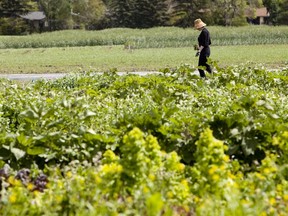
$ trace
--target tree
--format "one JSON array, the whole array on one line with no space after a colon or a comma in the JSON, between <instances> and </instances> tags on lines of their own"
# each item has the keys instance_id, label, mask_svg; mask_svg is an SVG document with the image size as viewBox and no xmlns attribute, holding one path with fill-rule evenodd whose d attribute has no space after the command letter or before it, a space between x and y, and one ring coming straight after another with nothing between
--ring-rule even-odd
<instances>
[{"instance_id":1,"label":"tree","mask_svg":"<svg viewBox=\"0 0 288 216\"><path fill-rule=\"evenodd\" d=\"M0 17L16 17L22 14L24 14L32 10L37 8L37 5L35 1L27 0L0 0Z\"/></svg>"},{"instance_id":2,"label":"tree","mask_svg":"<svg viewBox=\"0 0 288 216\"><path fill-rule=\"evenodd\" d=\"M278 16L278 24L283 25L288 25L288 0L283 0L280 4L280 8Z\"/></svg>"},{"instance_id":3,"label":"tree","mask_svg":"<svg viewBox=\"0 0 288 216\"><path fill-rule=\"evenodd\" d=\"M28 32L29 27L25 21L21 18L19 16L27 13L37 8L37 6L36 2L29 0L0 0L0 34L9 35L15 35L24 34L22 33Z\"/></svg>"},{"instance_id":4,"label":"tree","mask_svg":"<svg viewBox=\"0 0 288 216\"><path fill-rule=\"evenodd\" d=\"M72 10L72 16L73 20L76 24L76 25L85 27L87 29L92 29L97 28L97 25L100 25L100 22L103 18L105 14L106 7L102 0L84 0L86 1L80 0L72 0L72 6L71 4Z\"/></svg>"},{"instance_id":5,"label":"tree","mask_svg":"<svg viewBox=\"0 0 288 216\"><path fill-rule=\"evenodd\" d=\"M193 25L193 20L195 20L195 18L196 6L195 1L187 0L172 0L171 3L171 8L170 12L171 16L171 24L183 27L189 27Z\"/></svg>"},{"instance_id":6,"label":"tree","mask_svg":"<svg viewBox=\"0 0 288 216\"><path fill-rule=\"evenodd\" d=\"M110 26L113 27L132 27L133 24L131 11L132 9L132 1L130 0L109 0L111 1L107 2L108 12L108 18L110 22Z\"/></svg>"},{"instance_id":7,"label":"tree","mask_svg":"<svg viewBox=\"0 0 288 216\"><path fill-rule=\"evenodd\" d=\"M132 13L132 17L134 26L132 27L143 28L149 28L151 27L165 25L168 19L167 12L168 6L165 0L134 0L132 9L133 9Z\"/></svg>"},{"instance_id":8,"label":"tree","mask_svg":"<svg viewBox=\"0 0 288 216\"><path fill-rule=\"evenodd\" d=\"M248 4L246 0L213 0L213 16L215 19L215 23L219 25L229 26L234 25L241 25L246 24L245 10L248 8Z\"/></svg>"},{"instance_id":9,"label":"tree","mask_svg":"<svg viewBox=\"0 0 288 216\"><path fill-rule=\"evenodd\" d=\"M247 18L248 16L248 19L252 19L250 18L255 19L256 17L256 9L262 7L263 7L263 5L262 0L248 0L248 3L245 9L245 14Z\"/></svg>"},{"instance_id":10,"label":"tree","mask_svg":"<svg viewBox=\"0 0 288 216\"><path fill-rule=\"evenodd\" d=\"M44 11L45 12L50 30L54 30L67 29L72 28L71 6L71 5L69 0L40 0L40 4Z\"/></svg>"},{"instance_id":11,"label":"tree","mask_svg":"<svg viewBox=\"0 0 288 216\"><path fill-rule=\"evenodd\" d=\"M169 20L170 20L168 9L169 11L169 2L171 1L163 0L159 0L161 1L156 1L155 4L157 5L156 8L156 12L154 16L156 21L156 26L164 26L169 24Z\"/></svg>"},{"instance_id":12,"label":"tree","mask_svg":"<svg viewBox=\"0 0 288 216\"><path fill-rule=\"evenodd\" d=\"M287 0L263 0L263 3L266 8L267 6L267 9L270 15L269 20L273 25L283 24L287 24L287 10L288 4Z\"/></svg>"},{"instance_id":13,"label":"tree","mask_svg":"<svg viewBox=\"0 0 288 216\"><path fill-rule=\"evenodd\" d=\"M149 0L142 0L138 1L136 0L133 2L133 6L132 9L133 9L132 13L133 23L133 27L135 28L139 27L140 28L145 28L152 27L154 24L154 14L151 14L154 12L155 14L156 6L157 5L151 4Z\"/></svg>"},{"instance_id":14,"label":"tree","mask_svg":"<svg viewBox=\"0 0 288 216\"><path fill-rule=\"evenodd\" d=\"M137 27L144 28L148 28L156 26L161 26L166 25L169 19L167 11L168 11L168 5L166 0L138 0L134 2L135 6L134 7L133 16L135 20L134 22L137 24Z\"/></svg>"},{"instance_id":15,"label":"tree","mask_svg":"<svg viewBox=\"0 0 288 216\"><path fill-rule=\"evenodd\" d=\"M110 0L110 2L108 5L108 10L109 18L112 27L122 27L143 28L147 28L157 26L166 25L169 19L167 11L168 11L168 7L167 0Z\"/></svg>"}]
</instances>

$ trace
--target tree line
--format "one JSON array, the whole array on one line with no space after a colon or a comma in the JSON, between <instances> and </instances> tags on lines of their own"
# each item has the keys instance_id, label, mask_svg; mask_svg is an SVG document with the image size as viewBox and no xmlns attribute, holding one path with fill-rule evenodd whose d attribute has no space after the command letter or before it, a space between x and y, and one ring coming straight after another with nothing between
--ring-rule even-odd
<instances>
[{"instance_id":1,"label":"tree line","mask_svg":"<svg viewBox=\"0 0 288 216\"><path fill-rule=\"evenodd\" d=\"M92 30L117 27L140 28L149 28L159 26L172 26L189 27L193 26L193 21L197 18L201 18L210 25L239 26L247 24L247 15L251 18L255 17L255 9L263 6L267 7L270 15L269 20L269 24L278 25L288 24L288 0L0 0L0 33L16 34L20 34L27 31L28 25L19 16L29 12L39 10L44 12L46 16L47 30L57 30L77 28L88 29Z\"/></svg>"}]
</instances>

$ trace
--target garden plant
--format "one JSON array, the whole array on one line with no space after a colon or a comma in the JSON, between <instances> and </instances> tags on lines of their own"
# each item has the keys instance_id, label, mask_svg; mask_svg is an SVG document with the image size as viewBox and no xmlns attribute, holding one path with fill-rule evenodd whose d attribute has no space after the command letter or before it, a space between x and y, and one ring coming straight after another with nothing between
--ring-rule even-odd
<instances>
[{"instance_id":1,"label":"garden plant","mask_svg":"<svg viewBox=\"0 0 288 216\"><path fill-rule=\"evenodd\" d=\"M159 73L143 76L128 74L120 77L114 70L101 74L90 71L72 74L56 80L40 80L23 84L4 79L0 80L0 178L1 183L0 208L0 215L147 215L151 216L162 215L246 215L286 215L288 210L288 99L287 95L288 69L280 69L272 72L261 66L255 67L244 65L220 67L213 61L215 73L204 80L195 75L195 68L187 63L174 68L162 68Z\"/></svg>"}]
</instances>

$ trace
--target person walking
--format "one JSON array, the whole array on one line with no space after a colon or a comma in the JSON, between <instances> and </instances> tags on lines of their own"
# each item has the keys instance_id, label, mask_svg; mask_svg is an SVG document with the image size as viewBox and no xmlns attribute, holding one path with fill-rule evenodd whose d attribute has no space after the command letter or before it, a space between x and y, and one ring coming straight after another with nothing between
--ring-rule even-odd
<instances>
[{"instance_id":1,"label":"person walking","mask_svg":"<svg viewBox=\"0 0 288 216\"><path fill-rule=\"evenodd\" d=\"M210 55L210 47L211 43L210 34L207 28L205 28L206 24L200 19L196 19L194 22L194 28L200 31L202 31L201 32L198 38L198 44L197 48L198 50L196 54L196 56L199 56L198 67L200 68L198 68L200 75L200 77L205 78L206 76L204 71L203 68L204 67L207 72L211 74L212 72L212 70L210 66L207 62L208 59L207 59Z\"/></svg>"}]
</instances>

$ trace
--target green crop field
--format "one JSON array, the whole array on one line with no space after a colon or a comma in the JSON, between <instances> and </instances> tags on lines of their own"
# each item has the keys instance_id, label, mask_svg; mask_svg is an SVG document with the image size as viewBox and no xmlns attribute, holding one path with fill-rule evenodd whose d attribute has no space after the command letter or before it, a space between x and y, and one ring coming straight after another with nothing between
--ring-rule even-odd
<instances>
[{"instance_id":1,"label":"green crop field","mask_svg":"<svg viewBox=\"0 0 288 216\"><path fill-rule=\"evenodd\" d=\"M192 47L196 43L199 32L191 28L186 29L173 27L158 27L160 28L144 29L126 29L120 28L97 31L72 30L51 32L40 34L36 34L25 36L0 36L0 48L34 48L61 47L89 46L118 45L131 45L137 48L152 48L175 47ZM288 44L288 26L279 26L275 27L269 26L257 26L235 27L220 27L208 26L212 39L213 45L217 46L234 45L245 45L268 44Z\"/></svg>"},{"instance_id":2,"label":"green crop field","mask_svg":"<svg viewBox=\"0 0 288 216\"><path fill-rule=\"evenodd\" d=\"M0 215L151 215L175 216L182 215L212 216L229 215L245 216L266 215L286 215L288 208L288 176L287 171L288 155L288 99L287 94L288 70L268 71L263 68L257 68L242 66L219 68L217 73L205 80L194 75L195 68L185 65L172 70L167 68L160 74L142 76L132 75L120 76L112 72L102 74L90 72L78 73L54 80L37 80L22 86L5 79L0 80L0 174L1 188Z\"/></svg>"}]
</instances>

